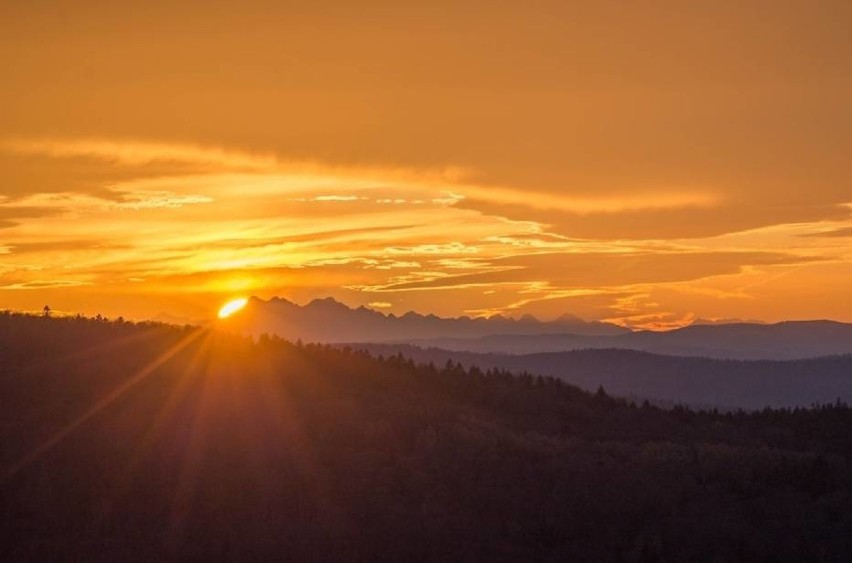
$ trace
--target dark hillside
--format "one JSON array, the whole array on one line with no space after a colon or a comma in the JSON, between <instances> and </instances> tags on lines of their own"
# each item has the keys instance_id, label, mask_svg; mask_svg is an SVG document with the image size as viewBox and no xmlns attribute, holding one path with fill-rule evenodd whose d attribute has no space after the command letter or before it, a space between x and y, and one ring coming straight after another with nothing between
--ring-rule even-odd
<instances>
[{"instance_id":1,"label":"dark hillside","mask_svg":"<svg viewBox=\"0 0 852 563\"><path fill-rule=\"evenodd\" d=\"M390 344L358 344L352 346L376 354L402 354L419 362L442 364L449 360L469 366L507 370L514 373L528 372L555 377L587 390L595 390L601 386L615 396L633 396L659 400L665 402L733 409L793 408L838 401L852 403L852 355L834 356L795 360L723 360L710 358L668 356L633 350L615 349L590 349L561 352L516 355L491 353L487 354Z\"/></svg>"},{"instance_id":2,"label":"dark hillside","mask_svg":"<svg viewBox=\"0 0 852 563\"><path fill-rule=\"evenodd\" d=\"M852 559L852 412L845 406L724 414L639 407L547 378L448 365L419 365L401 356L374 358L362 352L262 338L258 341L204 330L77 319L53 319L0 314L0 551L5 561L460 561L846 561Z\"/></svg>"}]
</instances>

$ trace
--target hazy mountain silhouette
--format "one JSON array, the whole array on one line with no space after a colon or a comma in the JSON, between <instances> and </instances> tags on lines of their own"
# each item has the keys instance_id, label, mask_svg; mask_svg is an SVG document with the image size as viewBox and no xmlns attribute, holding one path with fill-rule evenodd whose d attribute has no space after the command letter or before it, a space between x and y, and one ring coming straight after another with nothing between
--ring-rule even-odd
<instances>
[{"instance_id":1,"label":"hazy mountain silhouette","mask_svg":"<svg viewBox=\"0 0 852 563\"><path fill-rule=\"evenodd\" d=\"M817 321L790 321L773 324L731 324L695 325L664 332L641 331L609 336L590 336L573 334L491 335L474 339L443 338L437 339L423 339L414 343L419 345L459 351L511 353L518 354L552 352L586 349L624 349L680 356L693 356L722 359L759 359L790 360L852 353L852 324L821 320Z\"/></svg>"},{"instance_id":2,"label":"hazy mountain silhouette","mask_svg":"<svg viewBox=\"0 0 852 563\"><path fill-rule=\"evenodd\" d=\"M559 334L564 333L593 336L624 334L630 331L610 324L584 321L571 315L565 315L554 321L543 322L530 315L517 319L496 316L489 318L472 318L468 317L446 318L409 312L401 316L381 313L365 307L350 308L332 298L316 299L303 306L278 297L267 301L252 297L245 309L228 321L254 334L268 333L276 334L286 339L334 343L345 342L374 342L409 341L434 338L476 338L494 334L517 335Z\"/></svg>"},{"instance_id":3,"label":"hazy mountain silhouette","mask_svg":"<svg viewBox=\"0 0 852 563\"><path fill-rule=\"evenodd\" d=\"M695 407L758 409L766 407L805 407L837 401L852 402L852 355L783 361L757 360L752 361L666 356L631 350L605 349L519 355L489 353L485 354L401 345L372 344L357 346L374 354L392 355L401 353L417 362L429 362L442 366L449 360L468 366L478 366L483 369L499 369L518 374L525 372L555 377L589 391L604 387L611 395L651 400L659 404L685 404Z\"/></svg>"},{"instance_id":4,"label":"hazy mountain silhouette","mask_svg":"<svg viewBox=\"0 0 852 563\"><path fill-rule=\"evenodd\" d=\"M632 331L606 323L586 322L569 314L545 323L529 315L516 320L500 316L488 318L444 318L410 312L400 316L388 315L363 307L353 309L331 298L317 299L303 306L278 298L266 301L253 297L245 309L228 321L234 326L253 334L271 333L293 340L334 343L407 343L456 351L489 352L520 354L564 351L582 349L616 348L682 356L698 356L725 359L795 359L852 353L852 324L829 321L793 321L774 324L740 323L695 325L666 332Z\"/></svg>"}]
</instances>

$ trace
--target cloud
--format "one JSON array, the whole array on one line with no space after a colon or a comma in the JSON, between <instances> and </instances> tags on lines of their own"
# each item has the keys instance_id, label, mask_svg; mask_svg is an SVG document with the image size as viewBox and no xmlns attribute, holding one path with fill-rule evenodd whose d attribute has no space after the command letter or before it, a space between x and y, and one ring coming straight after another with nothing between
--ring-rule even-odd
<instances>
[{"instance_id":1,"label":"cloud","mask_svg":"<svg viewBox=\"0 0 852 563\"><path fill-rule=\"evenodd\" d=\"M14 227L29 219L50 217L61 213L61 210L51 206L33 205L18 205L5 203L0 199L0 229Z\"/></svg>"},{"instance_id":2,"label":"cloud","mask_svg":"<svg viewBox=\"0 0 852 563\"><path fill-rule=\"evenodd\" d=\"M200 170L187 164L158 162L132 167L117 162L91 158L55 158L43 153L32 153L24 154L5 150L0 141L0 193L10 198L15 199L35 194L60 193L73 192L87 194L103 199L116 200L120 198L111 188L115 184L126 181L175 175L185 175Z\"/></svg>"},{"instance_id":3,"label":"cloud","mask_svg":"<svg viewBox=\"0 0 852 563\"><path fill-rule=\"evenodd\" d=\"M639 284L680 282L739 272L744 266L808 263L812 258L780 253L758 252L692 252L664 253L660 252L643 254L595 253L586 254L572 253L548 253L507 257L490 261L491 272L425 277L421 280L391 283L377 289L384 291L434 290L450 287L488 286L497 284L541 282L556 288L586 288L621 287Z\"/></svg>"},{"instance_id":4,"label":"cloud","mask_svg":"<svg viewBox=\"0 0 852 563\"><path fill-rule=\"evenodd\" d=\"M548 209L526 204L507 204L480 199L469 199L459 203L459 207L476 210L485 214L505 217L510 219L534 221L559 234L572 238L606 240L631 239L638 240L661 239L704 238L780 224L844 219L850 216L849 210L841 204L810 204L783 206L747 202L721 203L713 207L697 206L674 207L669 209L652 207L601 212L576 213L564 210Z\"/></svg>"},{"instance_id":5,"label":"cloud","mask_svg":"<svg viewBox=\"0 0 852 563\"><path fill-rule=\"evenodd\" d=\"M405 247L401 246L391 246L384 248L385 252L395 255L453 255L476 254L481 252L480 247L465 244L457 241L453 241L445 244L423 244Z\"/></svg>"},{"instance_id":6,"label":"cloud","mask_svg":"<svg viewBox=\"0 0 852 563\"><path fill-rule=\"evenodd\" d=\"M328 202L341 202L364 201L368 199L368 198L362 196L348 195L319 195L309 199L303 198L295 198L294 201L305 201Z\"/></svg>"},{"instance_id":7,"label":"cloud","mask_svg":"<svg viewBox=\"0 0 852 563\"><path fill-rule=\"evenodd\" d=\"M598 214L611 214L640 211L667 210L685 208L715 208L722 200L721 196L710 191L685 188L666 190L657 190L637 189L628 193L623 193L588 195L574 195L497 187L485 187L469 186L464 189L467 196L459 201L469 200L489 203L502 206L520 206L535 211L558 211L577 215Z\"/></svg>"},{"instance_id":8,"label":"cloud","mask_svg":"<svg viewBox=\"0 0 852 563\"><path fill-rule=\"evenodd\" d=\"M5 226L0 267L6 289L42 288L48 292L102 300L96 289L129 299L129 295L220 295L234 292L270 295L345 295L359 304L388 303L387 292L398 292L392 306L454 315L534 312L541 317L555 316L557 307L578 308L589 319L621 319L625 323L663 323L686 319L690 311L650 300L638 300L634 311L621 307L649 286L706 285L692 299L741 300L760 289L729 288L717 280L750 278L749 270L844 259L844 236L800 238L801 233L844 232L849 206L817 203L806 205L756 205L720 190L695 187L683 191L615 188L595 194L581 186L556 192L478 185L471 178L416 169L349 168L287 162L274 156L193 145L108 141L65 140L24 144L14 156L70 165L85 163L84 171L106 170L84 189L22 192L0 197L0 228ZM678 302L685 289L667 295L668 302Z\"/></svg>"},{"instance_id":9,"label":"cloud","mask_svg":"<svg viewBox=\"0 0 852 563\"><path fill-rule=\"evenodd\" d=\"M89 282L68 280L32 280L32 281L13 283L0 286L1 290L40 290L58 288L66 288L93 285Z\"/></svg>"},{"instance_id":10,"label":"cloud","mask_svg":"<svg viewBox=\"0 0 852 563\"><path fill-rule=\"evenodd\" d=\"M356 242L367 241L382 241L385 237L395 235L404 237L406 233L417 226L412 224L402 224L382 226L351 228L331 228L321 223L317 223L294 227L297 233L271 237L231 238L213 238L181 246L173 246L174 249L192 251L217 248L232 249L236 248L247 249L266 248L301 245L315 246L336 245L349 245Z\"/></svg>"},{"instance_id":11,"label":"cloud","mask_svg":"<svg viewBox=\"0 0 852 563\"><path fill-rule=\"evenodd\" d=\"M231 151L216 147L187 144L147 142L142 141L74 138L11 138L0 142L0 150L27 155L40 155L56 158L79 158L94 159L123 165L136 167L159 163L187 164L206 167L216 170L268 171L278 168L280 162L273 156Z\"/></svg>"},{"instance_id":12,"label":"cloud","mask_svg":"<svg viewBox=\"0 0 852 563\"><path fill-rule=\"evenodd\" d=\"M186 205L209 203L215 201L211 197L199 195L187 195L164 192L150 192L139 191L125 195L121 201L113 204L116 208L131 209L174 208L182 207Z\"/></svg>"},{"instance_id":13,"label":"cloud","mask_svg":"<svg viewBox=\"0 0 852 563\"><path fill-rule=\"evenodd\" d=\"M86 240L53 240L41 242L23 242L8 245L9 253L15 255L60 252L69 252L85 250L108 251L123 248L129 248L125 245L111 244L99 239L90 239Z\"/></svg>"},{"instance_id":14,"label":"cloud","mask_svg":"<svg viewBox=\"0 0 852 563\"><path fill-rule=\"evenodd\" d=\"M467 314L488 317L499 314L506 316L514 316L521 313L530 314L542 319L549 319L562 316L569 311L571 316L583 319L599 319L610 315L612 302L630 294L619 290L597 289L558 289L545 284L533 284L527 285L517 292L515 300L490 307L465 309Z\"/></svg>"},{"instance_id":15,"label":"cloud","mask_svg":"<svg viewBox=\"0 0 852 563\"><path fill-rule=\"evenodd\" d=\"M852 237L852 227L845 227L841 228L812 232L800 234L799 236L804 237L827 237L831 238L838 237Z\"/></svg>"},{"instance_id":16,"label":"cloud","mask_svg":"<svg viewBox=\"0 0 852 563\"><path fill-rule=\"evenodd\" d=\"M168 143L127 139L67 138L35 138L0 138L0 151L17 155L43 157L75 161L92 161L140 169L153 165L163 165L185 171L194 171L203 173L258 174L284 175L309 179L347 179L356 185L379 188L384 182L418 184L425 183L440 187L453 185L470 173L458 166L419 167L338 165L314 160L281 158L274 153L250 152L223 148L208 144ZM159 174L166 177L175 174Z\"/></svg>"}]
</instances>

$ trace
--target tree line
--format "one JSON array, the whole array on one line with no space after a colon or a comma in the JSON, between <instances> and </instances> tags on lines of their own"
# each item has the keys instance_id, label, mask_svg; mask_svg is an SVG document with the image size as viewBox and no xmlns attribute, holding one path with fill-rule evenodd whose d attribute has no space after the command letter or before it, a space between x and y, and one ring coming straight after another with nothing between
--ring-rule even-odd
<instances>
[{"instance_id":1,"label":"tree line","mask_svg":"<svg viewBox=\"0 0 852 563\"><path fill-rule=\"evenodd\" d=\"M400 354L376 356L361 350L291 342L267 335L256 339L201 328L0 313L0 476L1 558L9 560L424 561L843 561L852 559L852 436L852 411L842 402L803 408L724 412L683 408L663 409L610 396L604 388L589 393L555 378L447 363L418 363Z\"/></svg>"}]
</instances>

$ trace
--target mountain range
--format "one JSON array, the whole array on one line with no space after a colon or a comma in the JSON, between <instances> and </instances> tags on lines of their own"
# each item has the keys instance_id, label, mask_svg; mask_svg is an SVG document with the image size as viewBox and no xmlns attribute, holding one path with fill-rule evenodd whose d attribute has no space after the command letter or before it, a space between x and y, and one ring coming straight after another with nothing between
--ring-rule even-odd
<instances>
[{"instance_id":1,"label":"mountain range","mask_svg":"<svg viewBox=\"0 0 852 563\"><path fill-rule=\"evenodd\" d=\"M281 298L266 300L252 297L243 311L226 320L229 326L251 334L275 334L287 339L331 343L384 343L407 344L464 352L519 354L558 352L586 349L622 349L678 356L695 356L720 359L766 360L791 360L833 355L852 354L852 324L825 320L805 321L789 321L773 324L744 323L718 324L698 324L665 332L635 331L603 322L586 322L569 314L552 321L541 321L529 315L516 319L499 316L484 318L459 317L447 318L410 312L400 316L385 314L365 307L351 308L331 298L316 299L302 306Z\"/></svg>"},{"instance_id":2,"label":"mountain range","mask_svg":"<svg viewBox=\"0 0 852 563\"><path fill-rule=\"evenodd\" d=\"M598 322L586 322L574 316L566 314L553 321L543 322L528 314L516 320L498 315L487 318L456 317L447 318L410 312L400 316L385 314L366 307L351 308L331 297L314 300L302 306L282 298L273 298L267 301L252 296L246 307L231 322L253 333L271 332L287 339L335 343L344 342L396 342L422 339L453 338L477 338L497 334L510 336L547 334L554 335L567 333L588 336L607 336L629 333L627 329L610 324Z\"/></svg>"}]
</instances>

